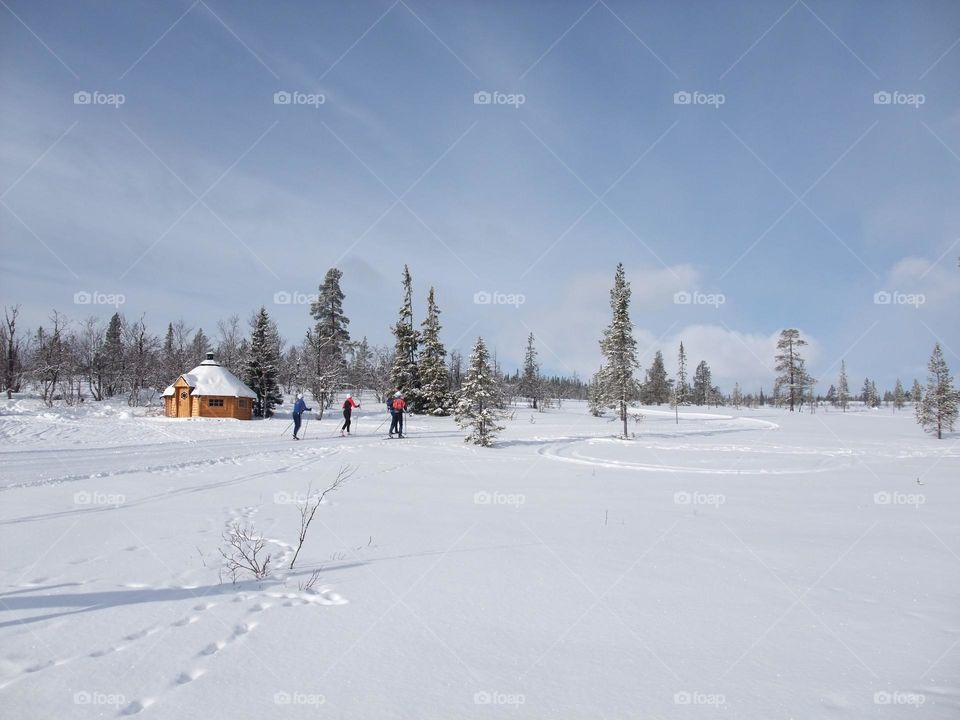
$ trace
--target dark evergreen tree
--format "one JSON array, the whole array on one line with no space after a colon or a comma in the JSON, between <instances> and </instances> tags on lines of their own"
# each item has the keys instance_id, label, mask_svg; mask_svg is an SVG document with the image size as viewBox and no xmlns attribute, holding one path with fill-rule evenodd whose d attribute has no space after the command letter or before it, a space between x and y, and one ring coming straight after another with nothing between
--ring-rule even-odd
<instances>
[{"instance_id":1,"label":"dark evergreen tree","mask_svg":"<svg viewBox=\"0 0 960 720\"><path fill-rule=\"evenodd\" d=\"M670 380L667 374L662 353L658 350L650 367L646 373L646 379L642 391L643 402L647 404L654 404L659 405L670 402L672 389Z\"/></svg>"},{"instance_id":2,"label":"dark evergreen tree","mask_svg":"<svg viewBox=\"0 0 960 720\"><path fill-rule=\"evenodd\" d=\"M519 391L521 396L526 398L531 407L542 411L543 384L540 375L540 369L535 342L535 335L531 332L528 336L528 340L524 360L523 374L519 383Z\"/></svg>"},{"instance_id":3,"label":"dark evergreen tree","mask_svg":"<svg viewBox=\"0 0 960 720\"><path fill-rule=\"evenodd\" d=\"M402 393L412 410L419 411L420 374L417 359L420 338L413 321L412 279L408 268L405 264L402 279L404 296L397 322L392 328L395 340L394 362L390 377L392 386Z\"/></svg>"},{"instance_id":4,"label":"dark evergreen tree","mask_svg":"<svg viewBox=\"0 0 960 720\"><path fill-rule=\"evenodd\" d=\"M438 416L449 415L453 400L450 393L450 384L446 361L446 351L439 337L441 327L439 319L440 311L435 301L434 287L431 287L428 296L427 314L422 326L421 336L422 340L419 361L419 370L421 385L419 395L420 412Z\"/></svg>"},{"instance_id":5,"label":"dark evergreen tree","mask_svg":"<svg viewBox=\"0 0 960 720\"><path fill-rule=\"evenodd\" d=\"M603 337L600 342L602 352L606 361L603 372L599 378L602 389L602 395L608 407L615 408L622 423L624 439L629 437L627 425L629 404L638 399L640 389L633 373L639 366L636 355L636 342L633 336L633 327L629 314L629 307L631 292L622 263L619 263L615 272L614 285L610 292L610 303L612 314L611 324L604 330Z\"/></svg>"},{"instance_id":6,"label":"dark evergreen tree","mask_svg":"<svg viewBox=\"0 0 960 720\"><path fill-rule=\"evenodd\" d=\"M244 369L244 381L257 395L253 410L255 416L267 418L272 416L274 407L282 403L282 397L278 383L280 359L278 336L265 307L261 307L251 322L252 331Z\"/></svg>"},{"instance_id":7,"label":"dark evergreen tree","mask_svg":"<svg viewBox=\"0 0 960 720\"><path fill-rule=\"evenodd\" d=\"M916 411L917 422L929 433L935 434L938 439L942 439L944 431L952 431L958 416L958 395L953 386L953 381L939 343L936 343L928 363L928 380L923 399L917 406Z\"/></svg>"}]
</instances>

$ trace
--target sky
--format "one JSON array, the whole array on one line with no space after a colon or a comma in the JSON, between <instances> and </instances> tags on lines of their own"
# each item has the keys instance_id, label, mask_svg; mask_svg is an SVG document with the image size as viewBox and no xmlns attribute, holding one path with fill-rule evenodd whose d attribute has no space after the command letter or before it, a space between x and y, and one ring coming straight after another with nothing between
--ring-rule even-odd
<instances>
[{"instance_id":1,"label":"sky","mask_svg":"<svg viewBox=\"0 0 960 720\"><path fill-rule=\"evenodd\" d=\"M882 388L925 377L926 360L938 340L955 372L960 371L960 3L945 1L577 2L386 0L303 2L1 0L0 19L0 304L20 304L23 324L36 327L56 309L73 319L123 312L161 334L178 317L212 335L218 319L266 307L287 339L298 342L311 324L306 303L329 267L339 267L352 336L386 344L399 308L403 265L412 271L418 322L432 285L442 312L443 341L467 354L477 335L484 336L508 371L520 364L528 332L536 335L544 371L589 377L600 362L598 339L610 315L609 290L617 263L623 262L633 290L632 313L644 369L661 349L671 371L682 340L692 365L707 359L721 388L771 389L775 340L781 328L797 327L808 341L808 367L825 391L845 359L853 388L869 375Z\"/></svg>"}]
</instances>

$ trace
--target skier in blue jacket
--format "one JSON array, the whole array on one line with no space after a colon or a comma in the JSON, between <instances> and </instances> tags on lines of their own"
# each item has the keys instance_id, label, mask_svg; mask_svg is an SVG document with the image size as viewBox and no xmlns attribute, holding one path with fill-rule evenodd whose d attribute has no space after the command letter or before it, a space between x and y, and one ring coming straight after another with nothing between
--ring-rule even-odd
<instances>
[{"instance_id":1,"label":"skier in blue jacket","mask_svg":"<svg viewBox=\"0 0 960 720\"><path fill-rule=\"evenodd\" d=\"M298 434L301 424L301 416L304 411L312 411L312 408L307 407L302 393L298 393L296 402L293 408L292 415L294 424L293 437L295 440L299 440Z\"/></svg>"}]
</instances>

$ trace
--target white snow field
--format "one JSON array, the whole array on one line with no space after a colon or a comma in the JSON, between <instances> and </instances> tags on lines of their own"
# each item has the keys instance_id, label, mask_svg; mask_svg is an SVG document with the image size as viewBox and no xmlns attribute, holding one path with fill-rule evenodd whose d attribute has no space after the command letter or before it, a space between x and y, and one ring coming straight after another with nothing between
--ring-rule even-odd
<instances>
[{"instance_id":1,"label":"white snow field","mask_svg":"<svg viewBox=\"0 0 960 720\"><path fill-rule=\"evenodd\" d=\"M406 440L386 440L381 406L365 396L353 438L337 438L338 415L309 423L301 443L281 435L289 417L254 422L162 419L121 405L48 410L32 399L8 401L0 414L0 549L0 717L13 720L111 717L188 718L440 718L960 718L960 433L938 441L922 434L909 411L791 413L726 409L680 413L648 408L631 441L614 440L616 425L573 402L541 414L518 408L493 450L466 446L452 419L414 417ZM231 583L221 572L221 534L238 520L263 532L277 565L271 579ZM286 568L300 526L295 497L325 487L344 463L358 468L350 482L321 505L293 572ZM312 590L300 589L317 568L321 579Z\"/></svg>"}]
</instances>

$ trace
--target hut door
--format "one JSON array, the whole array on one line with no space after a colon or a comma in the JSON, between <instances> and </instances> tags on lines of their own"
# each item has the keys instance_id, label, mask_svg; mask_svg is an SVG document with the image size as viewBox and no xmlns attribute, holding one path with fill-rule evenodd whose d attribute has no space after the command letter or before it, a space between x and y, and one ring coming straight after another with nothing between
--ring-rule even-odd
<instances>
[{"instance_id":1,"label":"hut door","mask_svg":"<svg viewBox=\"0 0 960 720\"><path fill-rule=\"evenodd\" d=\"M189 389L182 387L176 389L177 406L176 413L176 417L190 417L190 400Z\"/></svg>"}]
</instances>

